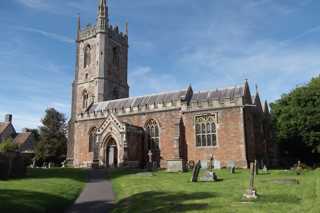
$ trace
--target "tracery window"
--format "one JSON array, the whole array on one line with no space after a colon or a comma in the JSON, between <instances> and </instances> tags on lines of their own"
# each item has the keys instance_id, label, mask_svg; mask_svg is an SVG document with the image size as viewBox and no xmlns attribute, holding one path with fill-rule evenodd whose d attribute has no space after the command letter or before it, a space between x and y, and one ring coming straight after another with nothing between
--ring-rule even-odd
<instances>
[{"instance_id":1,"label":"tracery window","mask_svg":"<svg viewBox=\"0 0 320 213\"><path fill-rule=\"evenodd\" d=\"M96 140L96 128L92 128L90 132L89 133L89 152L93 152L94 150L94 148Z\"/></svg>"},{"instance_id":2,"label":"tracery window","mask_svg":"<svg viewBox=\"0 0 320 213\"><path fill-rule=\"evenodd\" d=\"M82 105L83 109L86 109L88 106L88 100L89 96L87 91L85 89L82 94L82 101L83 99Z\"/></svg>"},{"instance_id":3,"label":"tracery window","mask_svg":"<svg viewBox=\"0 0 320 213\"><path fill-rule=\"evenodd\" d=\"M195 119L196 146L199 147L205 147L216 146L217 144L217 133L215 121L215 115L202 115L200 116L196 116Z\"/></svg>"},{"instance_id":4,"label":"tracery window","mask_svg":"<svg viewBox=\"0 0 320 213\"><path fill-rule=\"evenodd\" d=\"M88 67L90 65L91 61L91 49L90 45L87 45L84 50L84 68Z\"/></svg>"},{"instance_id":5,"label":"tracery window","mask_svg":"<svg viewBox=\"0 0 320 213\"><path fill-rule=\"evenodd\" d=\"M146 125L146 131L148 139L148 150L159 150L159 145L160 139L159 132L159 128L158 123L154 120L152 119L148 121Z\"/></svg>"}]
</instances>

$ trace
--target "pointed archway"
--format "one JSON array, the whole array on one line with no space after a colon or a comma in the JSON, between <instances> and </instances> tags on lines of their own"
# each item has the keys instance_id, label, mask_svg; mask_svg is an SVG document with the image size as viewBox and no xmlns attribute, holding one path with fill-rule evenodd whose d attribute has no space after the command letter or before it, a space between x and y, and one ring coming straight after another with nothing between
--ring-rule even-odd
<instances>
[{"instance_id":1,"label":"pointed archway","mask_svg":"<svg viewBox=\"0 0 320 213\"><path fill-rule=\"evenodd\" d=\"M114 168L118 167L118 149L116 141L111 137L106 141L105 146L105 160L104 164L109 168Z\"/></svg>"}]
</instances>

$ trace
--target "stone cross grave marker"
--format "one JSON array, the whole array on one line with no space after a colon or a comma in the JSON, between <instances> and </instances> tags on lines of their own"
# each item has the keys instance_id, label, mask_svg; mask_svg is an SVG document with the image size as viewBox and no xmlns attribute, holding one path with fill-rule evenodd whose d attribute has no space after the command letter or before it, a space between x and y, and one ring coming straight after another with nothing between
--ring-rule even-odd
<instances>
[{"instance_id":1,"label":"stone cross grave marker","mask_svg":"<svg viewBox=\"0 0 320 213\"><path fill-rule=\"evenodd\" d=\"M250 163L250 180L249 187L247 191L243 196L245 197L243 198L250 199L256 199L257 197L256 190L254 186L255 174L255 163Z\"/></svg>"},{"instance_id":2,"label":"stone cross grave marker","mask_svg":"<svg viewBox=\"0 0 320 213\"><path fill-rule=\"evenodd\" d=\"M194 168L193 168L191 181L193 182L197 182L198 180L199 173L201 168L201 163L202 162L198 161Z\"/></svg>"}]
</instances>

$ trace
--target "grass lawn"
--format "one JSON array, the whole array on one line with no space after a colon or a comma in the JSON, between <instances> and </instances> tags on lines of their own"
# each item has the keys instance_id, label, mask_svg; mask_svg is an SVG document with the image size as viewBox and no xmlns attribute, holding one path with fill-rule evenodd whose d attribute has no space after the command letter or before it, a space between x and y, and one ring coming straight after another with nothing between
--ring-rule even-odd
<instances>
[{"instance_id":1,"label":"grass lawn","mask_svg":"<svg viewBox=\"0 0 320 213\"><path fill-rule=\"evenodd\" d=\"M320 213L320 169L306 172L298 177L294 172L277 170L271 171L267 174L258 175L256 179L256 187L259 197L255 202L242 202L242 196L245 192L249 183L249 172L246 170L237 170L236 174L231 174L226 170L222 170L216 171L219 178L223 181L211 183L190 183L191 172L175 174L169 173L162 171L153 173L153 176L143 176L135 174L139 171L129 171L117 170L112 172L112 182L114 190L117 195L117 201L114 213L123 213L164 212L168 213L177 212L193 212L210 213L214 212L223 213L249 213L253 212L260 213L268 213L279 212L284 213L291 212L307 213L311 212ZM292 180L297 179L301 184L288 183L287 179Z\"/></svg>"},{"instance_id":2,"label":"grass lawn","mask_svg":"<svg viewBox=\"0 0 320 213\"><path fill-rule=\"evenodd\" d=\"M0 181L0 212L3 213L45 212L56 213L61 212L75 200L81 191L85 183L86 174L85 170L64 168L66 169L29 169L27 178L4 181Z\"/></svg>"}]
</instances>

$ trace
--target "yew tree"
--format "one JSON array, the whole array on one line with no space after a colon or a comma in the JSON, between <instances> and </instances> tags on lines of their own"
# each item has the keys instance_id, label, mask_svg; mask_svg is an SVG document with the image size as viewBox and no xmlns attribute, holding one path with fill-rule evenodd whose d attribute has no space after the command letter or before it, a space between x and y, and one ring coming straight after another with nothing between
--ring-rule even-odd
<instances>
[{"instance_id":1,"label":"yew tree","mask_svg":"<svg viewBox=\"0 0 320 213\"><path fill-rule=\"evenodd\" d=\"M273 122L273 126L275 130L276 139L280 146L284 154L294 158L311 162L317 159L319 160L320 148L320 77L313 78L308 84L296 88L289 93L282 96L281 98L271 105L271 110Z\"/></svg>"}]
</instances>

